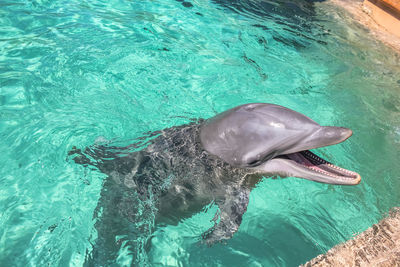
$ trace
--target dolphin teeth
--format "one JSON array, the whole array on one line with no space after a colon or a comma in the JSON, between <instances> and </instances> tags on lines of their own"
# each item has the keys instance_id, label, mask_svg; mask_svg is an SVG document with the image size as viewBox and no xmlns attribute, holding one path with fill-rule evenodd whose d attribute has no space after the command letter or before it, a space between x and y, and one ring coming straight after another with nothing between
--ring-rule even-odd
<instances>
[{"instance_id":1,"label":"dolphin teeth","mask_svg":"<svg viewBox=\"0 0 400 267\"><path fill-rule=\"evenodd\" d=\"M335 179L338 184L357 184L360 182L361 178L359 174L355 172L342 168L331 163L321 158L310 151L306 150L293 153L280 155L279 158L290 160L292 164L296 164L317 174L322 174L326 177L320 177L318 181L329 183L335 183ZM303 176L296 176L309 179L306 174L302 174ZM333 178L333 181L328 181L326 176Z\"/></svg>"},{"instance_id":2,"label":"dolphin teeth","mask_svg":"<svg viewBox=\"0 0 400 267\"><path fill-rule=\"evenodd\" d=\"M323 159L311 152L307 150L308 151L303 151L297 153L302 155L303 159L301 159L297 163L308 169L328 176L337 179L354 180L359 176L356 172L350 171L335 165ZM299 156L292 157L288 156L296 161L296 157Z\"/></svg>"}]
</instances>

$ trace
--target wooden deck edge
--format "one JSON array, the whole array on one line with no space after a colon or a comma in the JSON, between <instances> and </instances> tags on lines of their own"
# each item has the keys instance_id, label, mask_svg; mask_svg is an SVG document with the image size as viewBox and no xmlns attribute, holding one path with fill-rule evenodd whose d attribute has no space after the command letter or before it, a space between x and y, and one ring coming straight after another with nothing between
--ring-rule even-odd
<instances>
[{"instance_id":1,"label":"wooden deck edge","mask_svg":"<svg viewBox=\"0 0 400 267\"><path fill-rule=\"evenodd\" d=\"M400 38L400 3L398 7L395 3L388 0L365 0L363 4L363 8L366 13L378 24L384 28L390 33Z\"/></svg>"},{"instance_id":2,"label":"wooden deck edge","mask_svg":"<svg viewBox=\"0 0 400 267\"><path fill-rule=\"evenodd\" d=\"M385 6L389 8L391 10L388 12L391 12L397 15L400 15L400 0L373 0L376 2L380 2Z\"/></svg>"},{"instance_id":3,"label":"wooden deck edge","mask_svg":"<svg viewBox=\"0 0 400 267\"><path fill-rule=\"evenodd\" d=\"M346 23L358 23L362 25L369 30L371 37L376 39L380 41L390 47L400 55L400 35L396 35L378 23L372 13L373 10L369 7L366 0L329 0L325 3L330 5L334 5L346 11L350 15L351 19ZM400 22L396 19L394 26L397 25L397 29L400 29ZM368 3L380 11L385 12L373 4ZM323 7L324 3L321 3L320 6Z\"/></svg>"}]
</instances>

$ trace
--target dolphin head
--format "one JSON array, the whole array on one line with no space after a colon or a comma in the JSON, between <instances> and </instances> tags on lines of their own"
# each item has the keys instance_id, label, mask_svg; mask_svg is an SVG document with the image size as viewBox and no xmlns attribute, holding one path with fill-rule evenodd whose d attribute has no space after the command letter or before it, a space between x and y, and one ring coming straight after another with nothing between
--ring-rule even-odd
<instances>
[{"instance_id":1,"label":"dolphin head","mask_svg":"<svg viewBox=\"0 0 400 267\"><path fill-rule=\"evenodd\" d=\"M200 130L200 140L205 150L232 165L241 168L249 168L266 175L292 176L324 183L354 185L359 183L361 179L359 174L334 165L321 158L308 150L331 145L343 142L352 135L352 131L346 128L320 125L303 114L278 105L262 103L253 103L239 106L224 112L206 121Z\"/></svg>"}]
</instances>

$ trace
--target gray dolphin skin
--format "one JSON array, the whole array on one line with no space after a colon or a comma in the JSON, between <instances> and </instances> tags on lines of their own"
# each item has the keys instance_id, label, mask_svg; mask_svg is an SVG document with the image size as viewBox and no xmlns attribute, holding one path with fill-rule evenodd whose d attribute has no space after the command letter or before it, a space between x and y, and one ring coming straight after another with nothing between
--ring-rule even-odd
<instances>
[{"instance_id":1,"label":"gray dolphin skin","mask_svg":"<svg viewBox=\"0 0 400 267\"><path fill-rule=\"evenodd\" d=\"M314 154L308 150L336 144L344 141L352 135L352 131L346 128L330 126L321 126L309 118L297 112L278 105L262 103L252 103L236 107L207 120L200 119L190 124L174 127L152 133L140 141L125 147L119 147L108 145L94 145L83 150L74 148L70 153L76 163L95 168L106 175L94 215L96 234L92 249L88 253L85 265L90 266L107 265L115 262L119 250L128 248L132 257L132 265L143 265L146 261L146 252L151 245L151 233L158 227L168 224L176 224L202 210L206 205L213 203L218 206L218 211L214 219L214 225L202 235L202 242L210 244L230 239L239 227L248 204L251 190L263 177L277 176L302 178L323 183L346 185L357 185L361 179L359 174L334 165Z\"/></svg>"}]
</instances>

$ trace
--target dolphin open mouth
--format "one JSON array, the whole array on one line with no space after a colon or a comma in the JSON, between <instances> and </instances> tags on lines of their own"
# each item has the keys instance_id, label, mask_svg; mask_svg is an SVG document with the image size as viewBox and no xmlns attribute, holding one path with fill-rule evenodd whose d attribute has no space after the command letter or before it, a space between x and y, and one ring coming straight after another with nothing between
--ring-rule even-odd
<instances>
[{"instance_id":1,"label":"dolphin open mouth","mask_svg":"<svg viewBox=\"0 0 400 267\"><path fill-rule=\"evenodd\" d=\"M360 183L361 177L358 173L342 168L331 163L327 161L308 150L298 152L289 154L279 155L274 159L280 159L285 161L296 168L303 178L325 183L336 184L355 185Z\"/></svg>"}]
</instances>

